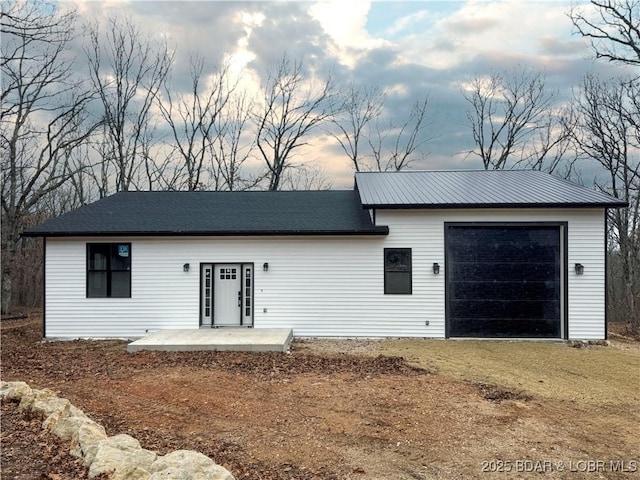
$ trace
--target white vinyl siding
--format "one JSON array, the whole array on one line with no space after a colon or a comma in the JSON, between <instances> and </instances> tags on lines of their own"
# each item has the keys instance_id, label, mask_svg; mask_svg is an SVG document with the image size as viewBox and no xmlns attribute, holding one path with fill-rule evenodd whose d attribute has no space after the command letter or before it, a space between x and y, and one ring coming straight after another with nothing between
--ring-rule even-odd
<instances>
[{"instance_id":1,"label":"white vinyl siding","mask_svg":"<svg viewBox=\"0 0 640 480\"><path fill-rule=\"evenodd\" d=\"M606 335L605 326L605 239L604 213L602 210L577 213L572 217L569 226L569 241L568 272L569 288L568 292L569 314L569 338L576 339L604 339ZM576 275L574 267L576 263L584 264L584 275Z\"/></svg>"},{"instance_id":2,"label":"white vinyl siding","mask_svg":"<svg viewBox=\"0 0 640 480\"><path fill-rule=\"evenodd\" d=\"M602 209L573 210L380 210L376 212L376 225L389 225L389 236L326 237L266 237L63 238L48 238L46 244L46 336L52 338L105 337L139 337L160 329L198 328L200 311L200 263L254 263L254 327L291 327L297 336L445 337L445 301L444 222L568 221L569 243L568 262L569 338L604 338L604 230ZM86 243L99 242L131 242L131 298L86 298ZM383 248L412 248L412 295L384 295ZM585 275L577 277L573 269L574 262L585 264ZM433 274L433 263L440 263L440 275ZM184 263L190 263L190 272L183 272ZM264 262L269 264L269 271L263 271Z\"/></svg>"},{"instance_id":3,"label":"white vinyl siding","mask_svg":"<svg viewBox=\"0 0 640 480\"><path fill-rule=\"evenodd\" d=\"M176 328L199 328L199 263L254 263L254 327L292 327L296 335L385 336L425 336L424 320L419 321L413 313L421 303L416 295L405 296L405 301L383 295L383 257L384 237L328 237L324 238L282 237L236 238L226 237L189 239L176 237L152 239L121 238L112 241L132 242L132 294L130 299L103 299L85 298L85 243L97 239L47 240L47 286L46 327L48 337L137 337L159 329ZM190 272L183 272L183 263L190 263ZM269 262L269 270L265 272L261 266Z\"/></svg>"},{"instance_id":4,"label":"white vinyl siding","mask_svg":"<svg viewBox=\"0 0 640 480\"><path fill-rule=\"evenodd\" d=\"M414 241L423 238L431 258L441 266L441 290L437 290L437 297L431 299L429 313L436 318L440 315L444 316L444 274L446 270L444 259L444 222L568 222L568 269L567 274L569 325L568 337L574 339L601 339L605 337L605 267L604 245L605 236L603 209L529 209L525 210L491 209L480 210L380 210L376 212L376 225L389 225L391 238L403 237ZM574 263L582 263L585 268L583 276L575 275ZM419 255L414 250L414 258Z\"/></svg>"}]
</instances>

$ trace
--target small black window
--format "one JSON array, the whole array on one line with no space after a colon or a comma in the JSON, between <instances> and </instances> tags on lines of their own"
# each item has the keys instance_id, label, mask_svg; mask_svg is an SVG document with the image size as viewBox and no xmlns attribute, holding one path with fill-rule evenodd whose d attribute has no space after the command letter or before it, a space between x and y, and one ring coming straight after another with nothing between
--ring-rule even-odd
<instances>
[{"instance_id":1,"label":"small black window","mask_svg":"<svg viewBox=\"0 0 640 480\"><path fill-rule=\"evenodd\" d=\"M87 279L86 294L87 298L131 298L131 243L88 243L87 248Z\"/></svg>"},{"instance_id":2,"label":"small black window","mask_svg":"<svg viewBox=\"0 0 640 480\"><path fill-rule=\"evenodd\" d=\"M412 269L411 248L384 248L384 294L412 294Z\"/></svg>"}]
</instances>

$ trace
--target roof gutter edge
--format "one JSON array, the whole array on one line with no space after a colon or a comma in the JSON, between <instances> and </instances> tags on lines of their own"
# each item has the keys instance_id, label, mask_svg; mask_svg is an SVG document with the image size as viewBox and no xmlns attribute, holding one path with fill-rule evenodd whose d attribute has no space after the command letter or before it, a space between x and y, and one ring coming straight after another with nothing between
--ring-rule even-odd
<instances>
[{"instance_id":1,"label":"roof gutter edge","mask_svg":"<svg viewBox=\"0 0 640 480\"><path fill-rule=\"evenodd\" d=\"M574 208L625 208L629 206L629 202L621 201L620 202L602 203L591 203L587 204L581 203L550 204L538 203L514 204L515 203L485 204L370 204L362 203L363 209L380 209L395 210L404 209L408 210L423 209L431 209L429 210L443 209L517 209L521 208L526 209L540 208L549 209Z\"/></svg>"},{"instance_id":2,"label":"roof gutter edge","mask_svg":"<svg viewBox=\"0 0 640 480\"><path fill-rule=\"evenodd\" d=\"M25 232L20 236L27 237L62 238L67 237L202 237L206 236L219 237L237 236L246 237L279 236L382 236L390 234L388 226L376 226L369 230L344 230L292 231L249 231L245 232L235 231L220 231L216 232L206 231L199 232L181 231L175 231L171 232L165 231L133 232L129 231L109 232L88 231L76 232Z\"/></svg>"}]
</instances>

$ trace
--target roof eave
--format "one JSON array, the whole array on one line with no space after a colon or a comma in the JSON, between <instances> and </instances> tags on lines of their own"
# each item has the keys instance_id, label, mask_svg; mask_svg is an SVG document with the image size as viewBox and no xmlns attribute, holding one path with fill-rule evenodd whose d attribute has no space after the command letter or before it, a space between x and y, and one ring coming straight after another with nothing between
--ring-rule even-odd
<instances>
[{"instance_id":1,"label":"roof eave","mask_svg":"<svg viewBox=\"0 0 640 480\"><path fill-rule=\"evenodd\" d=\"M515 209L522 208L526 209L541 208L549 208L553 209L560 208L617 208L628 207L628 202L619 202L593 203L475 203L463 204L459 203L453 204L417 204L369 204L363 203L363 209L387 209L391 210L404 209L502 209Z\"/></svg>"},{"instance_id":2,"label":"roof eave","mask_svg":"<svg viewBox=\"0 0 640 480\"><path fill-rule=\"evenodd\" d=\"M180 237L242 236L244 237L269 236L368 236L389 235L389 228L385 226L376 226L370 229L324 230L288 230L234 231L112 231L106 232L102 231L61 231L23 232L22 237L44 237L51 238L74 237Z\"/></svg>"}]
</instances>

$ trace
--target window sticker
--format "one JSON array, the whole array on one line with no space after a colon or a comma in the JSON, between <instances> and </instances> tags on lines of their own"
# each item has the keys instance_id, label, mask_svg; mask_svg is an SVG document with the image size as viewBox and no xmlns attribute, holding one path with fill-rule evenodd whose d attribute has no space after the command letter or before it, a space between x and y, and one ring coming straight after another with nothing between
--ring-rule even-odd
<instances>
[{"instance_id":1,"label":"window sticker","mask_svg":"<svg viewBox=\"0 0 640 480\"><path fill-rule=\"evenodd\" d=\"M118 247L118 255L122 257L128 257L129 255L129 245L125 244L119 244Z\"/></svg>"}]
</instances>

